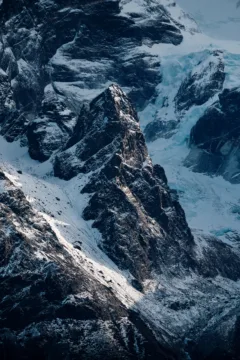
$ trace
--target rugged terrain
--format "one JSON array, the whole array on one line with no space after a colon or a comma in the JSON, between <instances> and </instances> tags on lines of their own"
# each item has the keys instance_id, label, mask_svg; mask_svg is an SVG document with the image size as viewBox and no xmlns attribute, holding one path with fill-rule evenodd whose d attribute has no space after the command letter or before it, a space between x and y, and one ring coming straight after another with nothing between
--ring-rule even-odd
<instances>
[{"instance_id":1,"label":"rugged terrain","mask_svg":"<svg viewBox=\"0 0 240 360\"><path fill-rule=\"evenodd\" d=\"M239 94L236 77L238 56L229 44L210 45L208 38L198 32L195 22L172 1L123 0L95 1L53 0L17 1L3 0L1 4L0 93L0 156L1 160L0 187L0 249L0 354L3 359L129 359L236 360L240 358L239 339L240 299L240 265L237 188L239 181L238 138ZM223 209L218 205L226 198L216 200L212 185L216 184L216 194L224 188L231 198ZM214 227L221 219L219 233ZM224 232L230 223L236 227Z\"/></svg>"}]
</instances>

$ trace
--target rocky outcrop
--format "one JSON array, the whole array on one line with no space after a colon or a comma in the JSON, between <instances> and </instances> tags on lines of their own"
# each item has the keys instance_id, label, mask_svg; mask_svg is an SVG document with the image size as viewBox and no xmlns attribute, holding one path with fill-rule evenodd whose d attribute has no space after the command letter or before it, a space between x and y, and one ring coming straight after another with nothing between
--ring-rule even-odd
<instances>
[{"instance_id":1,"label":"rocky outcrop","mask_svg":"<svg viewBox=\"0 0 240 360\"><path fill-rule=\"evenodd\" d=\"M63 360L68 356L85 359L147 359L185 359L188 352L194 360L201 343L205 345L199 353L213 355L220 341L224 344L227 336L217 334L227 310L231 324L228 334L237 334L235 318L239 314L237 298L238 290L236 281L240 278L240 258L228 245L214 239L194 239L186 221L184 212L179 203L177 194L169 188L163 168L159 165L153 166L148 154L144 138L139 126L138 117L129 99L118 86L112 85L88 105L84 105L67 141L55 157L54 167L55 175L67 180L76 181L86 203L82 217L101 233L95 251L101 263L103 251L118 267L118 271L127 274L129 297L133 291L137 292L137 299L127 306L116 288L102 282L93 271L87 271L82 257L77 256L75 252L81 252L81 246L71 245L61 238L57 237L45 219L31 207L21 190L17 188L1 173L0 204L1 220L1 258L0 279L1 283L0 342L1 355L7 359L22 358L30 359L38 354L40 359L58 357ZM215 324L209 333L212 337L216 336L216 347L208 348L204 342L206 329L210 321ZM233 340L231 348L224 346L232 357L237 350L237 342ZM185 343L184 337L195 339ZM232 284L226 289L227 282Z\"/></svg>"},{"instance_id":2,"label":"rocky outcrop","mask_svg":"<svg viewBox=\"0 0 240 360\"><path fill-rule=\"evenodd\" d=\"M167 181L163 168L159 165L153 166L148 154L144 138L139 126L137 115L129 100L118 86L113 85L91 103L88 107L84 107L80 116L72 137L67 145L65 150L56 156L54 167L55 175L61 178L68 180L81 173L82 181L81 192L89 194L89 202L83 213L84 220L93 221L93 226L97 228L103 236L99 245L108 256L122 269L129 270L140 286L144 279L151 277L152 272L184 276L192 271L199 273L205 276L216 276L220 271L222 275L236 280L239 275L239 264L238 257L231 253L227 246L221 246L216 242L209 242L208 252L200 260L196 258L196 245L186 221L184 212L179 203L177 194L168 187ZM228 260L231 256L235 265L231 267Z\"/></svg>"},{"instance_id":3,"label":"rocky outcrop","mask_svg":"<svg viewBox=\"0 0 240 360\"><path fill-rule=\"evenodd\" d=\"M2 92L6 95L0 96L5 112L1 114L1 133L9 142L27 135L30 145L30 155L35 159L43 161L51 157L54 151L66 143L71 134L73 114L63 115L65 107L77 115L83 103L92 99L114 80L126 89L139 109L154 95L156 87L161 80L159 59L146 50L142 50L143 43L171 43L177 45L182 41L181 26L173 20L165 7L154 1L151 7L143 0L139 1L138 7L140 11L133 12L129 10L130 2L120 1L67 1L39 1L19 3L3 0L1 4L1 17L0 66L2 81ZM46 109L48 103L55 103L55 110ZM46 134L54 132L57 134L55 138Z\"/></svg>"},{"instance_id":4,"label":"rocky outcrop","mask_svg":"<svg viewBox=\"0 0 240 360\"><path fill-rule=\"evenodd\" d=\"M6 359L30 359L34 358L43 359L65 359L69 356L73 358L90 359L140 359L150 358L155 359L156 353L164 359L169 357L169 353L151 340L154 350L150 348L148 328L142 326L137 314L130 313L118 300L108 287L101 284L83 268L66 246L60 242L45 219L32 208L22 192L11 183L1 171L0 176L0 221L1 225L0 244L1 253L0 262L0 282L1 290L0 301L1 305L0 314L0 357Z\"/></svg>"},{"instance_id":5,"label":"rocky outcrop","mask_svg":"<svg viewBox=\"0 0 240 360\"><path fill-rule=\"evenodd\" d=\"M91 194L89 203L83 214L85 219L94 221L93 226L98 228L104 238L100 245L112 260L117 263L120 268L129 270L136 279L141 282L148 276L153 269L158 272L183 272L194 266L194 262L192 258L193 239L186 222L184 213L178 202L176 195L168 188L167 181L164 171L159 165L153 166L148 156L144 138L139 126L137 115L129 100L119 87L113 85L90 104L89 109L84 109L78 120L78 125L74 132L75 137L70 140L68 149L56 157L55 166L55 175L67 179L79 173L92 174L81 192ZM181 261L176 260L180 257Z\"/></svg>"},{"instance_id":6,"label":"rocky outcrop","mask_svg":"<svg viewBox=\"0 0 240 360\"><path fill-rule=\"evenodd\" d=\"M184 213L179 203L177 194L169 188L163 168L159 165L153 166L148 154L143 136L139 126L137 115L128 98L118 86L113 85L82 110L72 136L69 141L65 150L57 155L54 166L55 175L67 180L77 176L80 185L79 190L88 197L88 202L83 212L83 217L102 233L97 245L122 269L131 273L131 285L144 294L143 299L135 305L143 322L155 332L159 343L171 348L179 357L184 359L186 354L198 359L197 354L209 353L213 359L219 341L226 339L225 334L219 335L218 331L224 318L218 316L228 308L231 324L228 334L236 332L234 319L239 313L236 297L238 289L234 284L240 278L240 257L229 246L213 238L194 239L186 222ZM165 277L168 284L172 281L182 284L183 279L192 278L192 284L180 285L181 292L176 294L176 289L165 288L160 285L153 293L146 290L146 283ZM156 325L154 316L145 312L146 307L151 306L156 302L160 313L166 314L170 311L170 318L162 319L161 326ZM211 336L217 339L214 346L208 349L206 345L200 350L207 325L211 318L215 325L211 329ZM219 277L233 283L230 293L215 279ZM223 348L232 356L237 350L237 343L234 339L230 349L228 345ZM181 327L175 326L175 316L180 318ZM189 337L189 341L185 343L182 337ZM208 310L204 307L207 302ZM231 298L232 302L226 305Z\"/></svg>"},{"instance_id":7,"label":"rocky outcrop","mask_svg":"<svg viewBox=\"0 0 240 360\"><path fill-rule=\"evenodd\" d=\"M208 58L198 64L187 77L183 82L180 87L174 101L175 101L176 110L179 112L185 111L194 106L198 106L206 103L209 99L222 90L225 77L223 55L221 51L214 51Z\"/></svg>"},{"instance_id":8,"label":"rocky outcrop","mask_svg":"<svg viewBox=\"0 0 240 360\"><path fill-rule=\"evenodd\" d=\"M13 93L13 89L12 89L7 69L4 70L0 69L0 122L1 128L0 133L4 134L6 139L11 142L21 137L25 133L28 122L24 115L20 113L17 109L16 104L14 100Z\"/></svg>"},{"instance_id":9,"label":"rocky outcrop","mask_svg":"<svg viewBox=\"0 0 240 360\"><path fill-rule=\"evenodd\" d=\"M152 142L160 138L169 139L181 130L181 121L185 119L192 111L202 111L200 106L213 103L216 96L222 91L225 79L225 68L223 52L219 50L214 51L206 51L198 53L196 59L186 56L180 59L174 64L169 66L171 68L166 67L163 80L158 89L158 96L154 105L155 113L152 120L146 126L144 130L145 137L147 142ZM174 74L177 72L174 78L175 83L172 88L169 85L169 74ZM185 67L193 68L190 72ZM186 70L187 76L182 76Z\"/></svg>"},{"instance_id":10,"label":"rocky outcrop","mask_svg":"<svg viewBox=\"0 0 240 360\"><path fill-rule=\"evenodd\" d=\"M207 173L215 175L222 175L225 179L238 184L240 180L239 173L239 154L239 131L240 109L239 105L240 99L240 93L238 88L230 90L226 89L219 95L219 100L212 105L198 121L191 131L190 146L191 144L192 149L188 157L185 162L186 165L191 167L194 171Z\"/></svg>"},{"instance_id":11,"label":"rocky outcrop","mask_svg":"<svg viewBox=\"0 0 240 360\"><path fill-rule=\"evenodd\" d=\"M4 359L122 359L189 359L228 360L237 359L239 354L239 297L240 259L238 250L213 238L193 235L189 228L176 191L170 189L164 170L160 165L153 165L148 153L135 108L140 109L153 97L161 79L159 58L152 55L152 45L160 43L181 44L183 26L171 17L170 11L176 7L175 2L166 1L164 6L157 1L103 0L17 1L3 0L1 4L0 77L0 111L1 133L9 141L20 139L27 143L31 157L40 161L51 159L46 167L48 172L41 175L41 164L32 172L33 161L26 168L35 176L27 177L35 185L41 176L49 179L48 189L53 189L56 184L68 184L80 206L68 202L80 225L66 223L64 218L68 211L58 198L54 198L63 217L62 226L71 228L69 243L50 223L46 202L40 201L46 215L38 213L27 200L23 192L12 183L4 173L0 172L0 357ZM222 54L218 51L196 67L182 84L176 97L174 91L169 98L163 96L164 113L175 97L176 117L160 115L144 131L149 142L160 136L167 138L177 131L179 117L192 106L203 104L222 90L225 75ZM237 156L239 93L235 90L223 92L215 105L199 120L191 135L191 146L201 154L220 159L219 165L231 163L227 155ZM67 182L51 178L51 163L56 175ZM92 256L94 260L90 269L85 264ZM126 90L128 97L118 85L108 85L114 81ZM69 192L61 192L68 201ZM239 178L235 171L233 179Z\"/></svg>"},{"instance_id":12,"label":"rocky outcrop","mask_svg":"<svg viewBox=\"0 0 240 360\"><path fill-rule=\"evenodd\" d=\"M44 161L48 159L54 152L64 147L72 134L77 118L75 114L68 108L62 98L55 93L55 92L50 85L45 91L44 99L42 101L40 113L38 114L38 118L34 119L29 125L27 129L27 136L29 148L29 153L32 158L37 160Z\"/></svg>"},{"instance_id":13,"label":"rocky outcrop","mask_svg":"<svg viewBox=\"0 0 240 360\"><path fill-rule=\"evenodd\" d=\"M238 304L236 308L229 311L224 312L224 311L220 314L220 318L218 323L215 322L208 324L202 333L199 339L197 346L194 342L190 345L191 351L191 356L195 359L199 360L204 359L212 360L221 359L239 359L240 349L239 344L240 328L239 330L240 313L240 309Z\"/></svg>"},{"instance_id":14,"label":"rocky outcrop","mask_svg":"<svg viewBox=\"0 0 240 360\"><path fill-rule=\"evenodd\" d=\"M176 132L177 124L178 126L178 121L174 120L169 120L165 121L160 119L155 119L155 120L149 123L144 130L144 133L146 141L149 142L157 140L159 138L169 138Z\"/></svg>"}]
</instances>

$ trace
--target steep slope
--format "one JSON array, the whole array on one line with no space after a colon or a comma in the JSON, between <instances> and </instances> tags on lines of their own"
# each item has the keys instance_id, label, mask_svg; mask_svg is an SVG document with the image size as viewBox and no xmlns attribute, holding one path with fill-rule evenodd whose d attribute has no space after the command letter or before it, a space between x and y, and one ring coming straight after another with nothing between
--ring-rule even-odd
<instances>
[{"instance_id":1,"label":"steep slope","mask_svg":"<svg viewBox=\"0 0 240 360\"><path fill-rule=\"evenodd\" d=\"M27 149L2 141L1 152L3 166L14 185L8 185L15 189L11 203L15 201L18 193L24 206L17 205L18 212L14 232L25 232L25 242L15 242L10 238L28 269L27 275L14 257L12 265L19 276L28 279L27 289L35 286L39 279L41 287L22 300L22 285L14 297L2 297L4 316L0 317L6 328L2 334L3 351L10 351L10 359L20 353L31 358L37 348L42 358L57 351L62 359L68 352L72 356L96 359L108 353L109 358L114 358L115 353L109 342L119 349L116 359L123 358L186 358L188 352L194 354L204 339L206 333L216 337L216 347L209 348L205 343L199 354L208 353L214 358L214 352L220 345L233 356L237 350L237 342L232 340L230 348L225 333L218 334L218 329L227 317L230 323L228 337L237 332L238 304L240 265L239 255L228 246L212 238L200 237L194 241L175 193L170 190L162 168L151 164L135 112L125 94L116 86L112 86L85 108L79 118L68 148L57 156L55 166L60 175L74 177L67 181L55 179L51 174L52 162L40 164L27 157ZM9 257L2 268L6 293L10 292L8 285L13 276L5 272L9 267ZM44 272L45 266L51 268L50 290ZM17 308L15 316L21 324L17 328L11 317L12 308ZM28 300L40 304L32 313ZM86 328L87 324L86 340L81 340L82 328ZM36 234L32 224L43 223ZM132 348L132 332L139 346ZM36 210L26 200L19 187L20 186ZM96 327L101 329L96 341ZM49 294L56 285L52 299ZM21 317L22 311L26 314L24 322ZM207 328L210 319L214 326ZM111 141L104 147L106 139ZM1 200L4 206L5 194ZM47 313L48 305L52 314ZM99 143L94 137L99 135ZM60 331L62 336L55 338ZM4 248L6 240L2 237ZM186 343L185 338L193 340Z\"/></svg>"},{"instance_id":2,"label":"steep slope","mask_svg":"<svg viewBox=\"0 0 240 360\"><path fill-rule=\"evenodd\" d=\"M194 231L202 231L210 235L215 235L234 246L238 246L240 229L239 216L239 205L237 175L234 181L234 187L220 176L214 175L223 175L228 180L238 172L238 164L236 156L237 139L234 143L236 147L228 154L211 154L208 149L200 149L191 141L191 130L203 116L207 121L208 109L212 109L213 103L220 104L219 95L233 90L239 87L239 73L240 49L238 43L213 40L201 34L190 36L186 33L182 45L177 48L157 44L152 51L161 56L162 72L162 81L157 88L158 95L155 101L147 106L140 114L140 122L148 142L148 148L154 163L161 163L165 170L171 186L178 191L181 203L186 213L188 223ZM219 136L219 129L225 127L221 134L223 140L231 136L231 121L227 124L219 125L216 117L214 127L210 130L212 139ZM190 100L182 101L186 93L191 94ZM205 121L205 129L202 128L203 134L209 131ZM181 100L182 108L179 112L178 100ZM236 140L238 131L233 132ZM200 170L201 174L192 172ZM224 115L219 120L226 119Z\"/></svg>"},{"instance_id":3,"label":"steep slope","mask_svg":"<svg viewBox=\"0 0 240 360\"><path fill-rule=\"evenodd\" d=\"M199 106L204 104L216 94L222 90L225 78L224 67L224 62L223 57L221 51L215 51L204 61L200 62L192 71L186 78L182 83L180 87L174 100L177 112L180 112L188 110L193 106Z\"/></svg>"},{"instance_id":4,"label":"steep slope","mask_svg":"<svg viewBox=\"0 0 240 360\"><path fill-rule=\"evenodd\" d=\"M239 53L233 43L212 45L212 40L198 33L196 25L172 0L43 1L2 1L1 3L0 96L1 133L11 144L0 138L0 154L2 166L0 199L2 232L1 237L1 278L2 284L0 321L2 328L0 338L2 356L8 359L54 358L113 359L183 359L234 360L239 358L239 294L240 258L237 244L239 225L236 189L226 182L193 172L182 165L190 151L188 147L191 129L205 123L205 109L222 106L219 99L229 99L225 87L232 89L237 80ZM233 98L222 110L229 123L238 121L238 115L231 118ZM189 229L180 201L186 209L190 225L206 232ZM140 114L140 121L149 143L147 148L133 102ZM231 239L226 237L226 224L235 226ZM203 129L197 136L215 137ZM222 205L220 191L228 196ZM235 214L228 216L234 204ZM213 235L225 238L224 243ZM160 164L166 168L169 184L164 170ZM147 150L153 156L154 166ZM238 140L230 138L235 145ZM119 85L108 85L114 81Z\"/></svg>"},{"instance_id":5,"label":"steep slope","mask_svg":"<svg viewBox=\"0 0 240 360\"><path fill-rule=\"evenodd\" d=\"M1 301L0 322L1 326L0 337L0 353L2 358L9 359L28 359L33 358L64 359L68 357L86 359L99 359L103 357L107 359L135 359L155 358L157 352L160 357L167 358L168 354L152 343L154 349L154 353L148 344L147 331L137 329L130 319L130 315L127 309L114 295L109 287L103 285L99 282L83 268L80 260L69 251L58 239L46 220L32 208L22 192L1 172L1 192L0 196L1 218L1 261L0 265ZM135 319L137 326L139 322L136 314Z\"/></svg>"},{"instance_id":6,"label":"steep slope","mask_svg":"<svg viewBox=\"0 0 240 360\"><path fill-rule=\"evenodd\" d=\"M179 203L177 194L168 187L167 180L163 168L159 165L153 166L148 154L144 138L140 128L137 115L129 100L118 86L112 85L102 94L90 103L89 107L84 107L79 117L74 133L65 150L56 156L54 164L54 175L67 180L81 173L84 185L80 192L90 194L89 203L83 211L83 216L86 221L93 220L93 225L102 233L102 241L99 245L120 268L128 269L137 280L141 281L151 276L151 269L160 274L183 275L188 274L190 269L196 270L199 265L194 258L194 241L185 219L185 215ZM202 267L201 272L209 274L210 268L205 264L206 268ZM216 269L221 272L216 264Z\"/></svg>"},{"instance_id":7,"label":"steep slope","mask_svg":"<svg viewBox=\"0 0 240 360\"><path fill-rule=\"evenodd\" d=\"M153 166L148 156L146 145L138 121L137 114L126 96L119 87L113 85L91 103L88 109L84 109L80 115L74 134L65 151L56 157L54 169L56 176L68 179L79 173L90 174L89 182L83 187L82 192L92 194L88 205L82 214L86 220L94 220L93 225L99 229L103 237L103 242L101 246L111 259L115 261L120 267L130 270L137 280L141 280L149 276L149 271L153 269L158 272L174 272L174 268L177 263L177 272L181 271L179 267L188 268L193 266L191 256L193 243L191 234L186 222L184 214L177 201L176 195L170 192L164 171L159 165ZM178 260L180 255L182 264ZM161 264L163 258L165 263Z\"/></svg>"},{"instance_id":8,"label":"steep slope","mask_svg":"<svg viewBox=\"0 0 240 360\"><path fill-rule=\"evenodd\" d=\"M78 113L83 101L90 101L113 81L124 87L139 109L155 94L155 88L161 79L159 58L142 48L143 44L165 43L180 44L183 38L181 31L182 26L172 19L170 13L155 0L149 8L146 0L130 1L84 1L17 1L4 0L1 4L1 33L0 66L3 84L0 90L4 114L2 132L10 142L26 134L30 145L30 155L35 159L43 161L50 157L59 146L65 144L71 134L74 123L74 116L71 111ZM31 123L30 130L27 126Z\"/></svg>"},{"instance_id":9,"label":"steep slope","mask_svg":"<svg viewBox=\"0 0 240 360\"><path fill-rule=\"evenodd\" d=\"M200 54L193 60L193 64L188 64L190 69L185 78L181 79L181 82L178 87L173 87L168 93L164 88L164 83L165 79L163 79L163 88L158 97L161 102L159 105L157 102L156 112L154 115L154 120L147 124L144 131L147 141L153 141L160 137L168 138L178 131L179 125L179 121L184 118L185 114L189 109L203 105L213 98L218 93L222 90L225 78L223 53L220 51L208 51L210 52Z\"/></svg>"}]
</instances>

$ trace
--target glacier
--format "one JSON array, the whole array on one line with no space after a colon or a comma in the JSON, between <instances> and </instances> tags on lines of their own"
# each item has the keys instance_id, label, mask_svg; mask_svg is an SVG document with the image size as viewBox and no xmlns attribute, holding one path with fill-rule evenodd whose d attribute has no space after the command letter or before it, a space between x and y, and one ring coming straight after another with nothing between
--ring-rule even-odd
<instances>
[{"instance_id":1,"label":"glacier","mask_svg":"<svg viewBox=\"0 0 240 360\"><path fill-rule=\"evenodd\" d=\"M220 176L212 177L203 174L195 173L183 166L183 162L189 152L188 142L191 129L209 106L217 100L217 94L202 106L193 106L184 114L174 135L168 139L161 138L148 144L149 153L155 163L160 163L164 167L171 186L178 191L181 203L186 213L187 219L190 226L196 233L202 232L206 234L213 234L230 244L239 246L235 240L240 232L239 216L234 210L240 203L239 193L240 189L240 184L231 184ZM158 95L154 104L151 103L139 114L143 131L149 122L159 115L165 122L177 119L174 101L176 93L185 77L202 62L210 56L213 51L222 51L226 75L223 88L232 88L239 86L240 70L239 66L240 60L240 42L215 39L201 33L196 33L190 36L188 32L184 37L183 43L176 47L160 44L154 46L150 49L154 54L158 54L161 59L163 81L157 88ZM164 100L167 95L169 105L164 107ZM228 231L224 231L227 225Z\"/></svg>"}]
</instances>

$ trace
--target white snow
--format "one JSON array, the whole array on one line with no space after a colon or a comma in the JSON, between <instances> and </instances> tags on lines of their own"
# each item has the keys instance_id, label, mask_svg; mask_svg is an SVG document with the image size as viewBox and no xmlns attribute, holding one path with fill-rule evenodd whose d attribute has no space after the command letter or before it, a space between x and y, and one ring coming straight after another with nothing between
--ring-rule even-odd
<instances>
[{"instance_id":1,"label":"white snow","mask_svg":"<svg viewBox=\"0 0 240 360\"><path fill-rule=\"evenodd\" d=\"M200 229L207 234L214 234L226 240L231 233L240 232L240 226L239 215L234 210L240 201L238 197L240 186L230 184L221 178L209 177L202 174L197 174L183 167L182 162L188 153L187 143L189 134L192 127L208 106L216 100L217 95L206 104L189 110L185 115L177 132L171 139L160 139L148 145L149 151L155 163L159 163L164 167L171 186L179 190L181 203L186 213L188 222L193 229ZM157 116L166 121L177 119L174 107L173 100L182 81L188 73L192 72L200 62L204 62L204 59L208 59L213 50L222 50L225 65L226 77L224 87L231 88L240 85L240 66L240 42L214 39L204 34L184 32L184 42L178 46L167 44L155 44L150 48L145 44L140 49L160 57L164 79L158 88L158 97L155 104L150 104L140 114L142 129ZM167 96L169 107L163 106Z\"/></svg>"},{"instance_id":2,"label":"white snow","mask_svg":"<svg viewBox=\"0 0 240 360\"><path fill-rule=\"evenodd\" d=\"M127 16L131 16L131 14L137 14L139 17L139 19L134 18L136 22L143 22L159 15L159 4L165 7L170 15L172 19L184 25L186 30L194 33L198 31L197 23L172 0L151 0L151 6L149 6L149 2L146 0L122 0L120 6L121 4L121 15ZM152 11L153 7L155 7L156 11Z\"/></svg>"},{"instance_id":3,"label":"white snow","mask_svg":"<svg viewBox=\"0 0 240 360\"><path fill-rule=\"evenodd\" d=\"M188 222L192 229L200 230L204 233L218 236L227 242L229 236L240 232L240 215L234 210L240 203L240 185L232 185L221 177L210 177L202 174L194 173L189 169L183 167L182 162L189 153L188 142L190 131L207 107L217 100L217 95L202 106L195 106L187 112L181 120L180 125L173 137L169 139L160 139L147 145L154 163L159 163L164 167L170 186L178 190L180 195L180 201L186 213ZM202 66L197 64L207 62L213 50L222 50L226 73L225 88L231 88L240 85L240 42L236 41L215 40L201 33L190 34L185 32L183 44L176 46L161 44L157 44L146 50L160 57L162 67L163 81L157 88L158 96L155 104L150 104L139 114L142 128L144 129L146 125L156 117L166 121L171 120L176 120L177 116L174 108L173 100L182 81L191 72ZM167 98L169 106L163 105Z\"/></svg>"},{"instance_id":4,"label":"white snow","mask_svg":"<svg viewBox=\"0 0 240 360\"><path fill-rule=\"evenodd\" d=\"M219 237L223 240L228 241L228 235L232 235L235 233L240 233L240 215L235 210L240 204L240 185L233 185L226 181L221 177L211 177L203 174L195 173L183 166L181 161L187 155L188 151L184 145L175 143L176 138L169 140L161 141L161 139L153 143L149 144L149 150L154 162L159 163L164 167L168 178L170 187L177 189L180 196L180 201L186 213L188 223L195 232L201 230L203 234L215 235Z\"/></svg>"},{"instance_id":5,"label":"white snow","mask_svg":"<svg viewBox=\"0 0 240 360\"><path fill-rule=\"evenodd\" d=\"M81 195L80 191L87 179L80 176L75 178L70 181L64 181L54 177L52 173L52 165L50 161L41 164L31 159L28 154L27 148L19 146L19 142L8 143L0 136L0 157L1 167L5 174L14 185L22 189L33 207L46 219L67 251L71 254L76 262L99 281L106 286L111 286L114 292L124 304L129 307L140 300L143 295L132 287L129 282L132 277L128 272L123 272L101 251L97 245L101 236L99 232L91 227L91 222L84 221L82 217L82 211L86 207L88 199L88 195ZM74 248L74 243L81 241L81 251ZM43 258L44 255L39 248L35 255L39 258ZM0 191L4 191L3 183L1 184ZM25 232L24 228L19 231ZM22 174L17 173L21 170Z\"/></svg>"},{"instance_id":6,"label":"white snow","mask_svg":"<svg viewBox=\"0 0 240 360\"><path fill-rule=\"evenodd\" d=\"M126 306L136 306L146 318L156 324L159 333L163 327L162 335L167 342L169 332L174 338L174 330L183 337L183 331L190 327L198 319L204 317L206 298L217 307L225 295L219 293L217 297L196 290L196 283L201 282L201 278L189 277L185 279L164 279L164 275L145 283L146 295L141 294L128 283L131 278L130 273L121 271L97 246L100 239L100 233L91 227L91 222L85 222L82 218L82 212L88 200L88 196L79 193L87 178L80 175L67 182L53 177L51 160L41 164L30 159L26 148L20 147L19 142L10 144L0 137L0 160L3 171L14 184L22 189L34 208L48 221L59 240L77 263L104 285L113 287L113 291ZM212 178L202 174L197 174L182 166L182 162L188 153L187 140L191 128L204 111L215 99L213 98L205 105L191 109L186 114L177 133L170 139L160 139L148 145L150 154L155 163L160 163L165 169L171 186L179 191L181 203L186 212L189 224L197 233L215 234L227 241L227 234L235 231L240 233L240 225L238 209L239 203L240 185L232 185L219 177ZM142 128L153 119L157 112L167 121L176 117L173 106L173 99L183 78L196 67L199 62L207 58L212 50L222 49L227 73L225 88L239 83L240 42L215 40L203 34L197 33L195 23L176 6L171 6L172 0L156 0L155 3L166 5L174 19L184 23L188 31L184 33L184 41L179 47L168 44L157 44L149 47L145 44L140 48L136 48L136 52L143 51L159 56L163 71L163 82L159 85L156 104L150 104L140 115ZM78 104L78 99L91 99L100 93L108 84L104 84L102 89L81 89L81 83L76 82L70 83L54 83L58 90L69 97ZM196 300L197 305L182 311L174 312L168 306L164 306L164 299L172 300L186 299L186 293ZM146 0L126 0L122 12L126 14L133 12L141 13ZM212 281L213 286L225 288L228 292L239 295L239 284L226 280L217 278ZM81 65L77 62L70 62L71 70L78 71ZM61 64L68 60L57 54L53 60ZM167 95L170 106L162 108L164 95ZM230 302L233 308L239 300L238 296ZM74 243L80 241L81 250L74 248ZM38 258L44 257L40 249L35 253ZM157 298L153 293L158 290ZM90 66L85 61L84 66ZM5 190L1 186L0 191ZM20 169L22 174L17 173Z\"/></svg>"},{"instance_id":7,"label":"white snow","mask_svg":"<svg viewBox=\"0 0 240 360\"><path fill-rule=\"evenodd\" d=\"M235 0L177 0L177 3L196 20L200 29L205 33L215 38L230 40L240 40L240 34L239 30L240 26L240 11L239 2Z\"/></svg>"}]
</instances>

